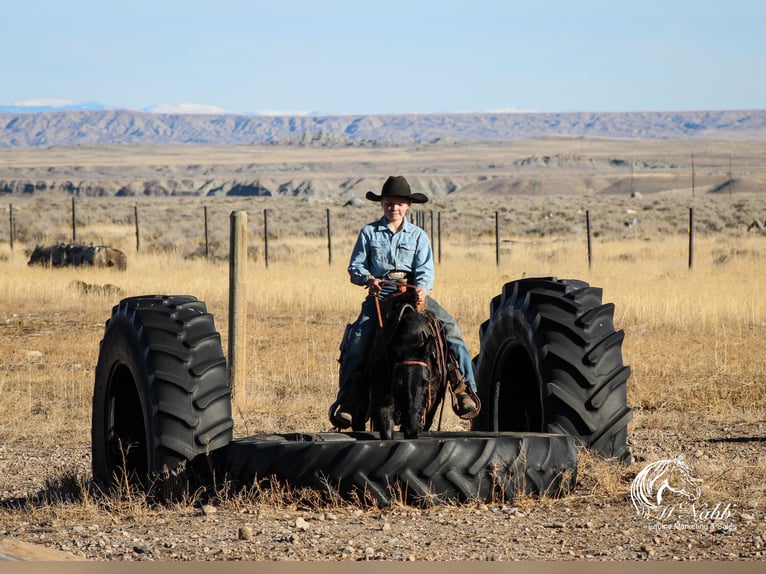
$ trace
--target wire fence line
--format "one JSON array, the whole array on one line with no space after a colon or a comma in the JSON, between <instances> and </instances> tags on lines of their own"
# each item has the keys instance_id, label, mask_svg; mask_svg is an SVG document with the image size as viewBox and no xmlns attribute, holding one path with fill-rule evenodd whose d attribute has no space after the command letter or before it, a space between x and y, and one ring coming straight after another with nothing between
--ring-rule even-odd
<instances>
[{"instance_id":1,"label":"wire fence line","mask_svg":"<svg viewBox=\"0 0 766 574\"><path fill-rule=\"evenodd\" d=\"M178 205L163 213L157 214L152 206L122 206L127 215L116 208L101 215L72 197L68 203L68 213L59 205L58 235L45 236L31 230L41 214L16 209L13 203L8 204L7 232L5 238L11 250L15 250L20 235L23 243L38 242L47 239L54 243L100 242L101 236L93 236L92 229L110 225L120 226L133 226L135 239L135 252L179 250L181 242L188 244L183 257L201 257L209 259L224 259L228 257L228 221L221 220L238 209L223 209L220 205L214 210L208 205L195 206L193 213L181 213ZM324 207L321 215L322 206L314 206L312 216L296 214L297 209L277 210L273 206L250 210L249 224L252 240L248 247L249 257L262 260L267 268L275 254L275 243L295 232L295 219L301 220L300 233L309 238L310 249L316 251L325 246L327 263L333 265L333 248L341 241L349 242L356 234L363 220L370 219L369 212L357 212L351 217L347 208ZM478 230L474 221L473 231L466 240L483 247L485 241L493 240L495 265L501 266L504 253L517 235L508 233L500 210L484 213ZM410 213L411 221L426 231L430 238L437 263L441 263L446 250L449 233L445 231L444 214L441 210L413 208ZM593 239L600 235L594 232L591 209L577 214L582 220L582 231L573 231L583 237L589 269L593 264ZM688 267L692 269L694 262L695 209L688 206ZM765 227L756 219L749 227L763 233ZM637 224L635 219L622 222L625 229ZM178 232L184 224L192 230ZM152 226L144 226L145 219L153 222ZM162 225L157 229L158 217ZM68 226L68 232L62 232Z\"/></svg>"}]
</instances>

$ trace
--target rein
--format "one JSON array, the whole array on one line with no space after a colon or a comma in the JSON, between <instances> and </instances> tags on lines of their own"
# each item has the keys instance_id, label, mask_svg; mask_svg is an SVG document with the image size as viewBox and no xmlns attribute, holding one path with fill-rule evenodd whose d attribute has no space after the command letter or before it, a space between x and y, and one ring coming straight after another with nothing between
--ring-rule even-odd
<instances>
[{"instance_id":1,"label":"rein","mask_svg":"<svg viewBox=\"0 0 766 574\"><path fill-rule=\"evenodd\" d=\"M430 370L429 366L426 362L417 360L404 360L406 361L401 361L395 364L395 366L398 365L411 365L409 366L419 365L424 367Z\"/></svg>"},{"instance_id":2,"label":"rein","mask_svg":"<svg viewBox=\"0 0 766 574\"><path fill-rule=\"evenodd\" d=\"M415 285L410 285L397 280L389 280L381 279L380 282L384 285L397 285L400 292L404 292L408 289L415 289ZM378 324L379 328L383 329L383 315L381 309L381 302L379 297L375 296L374 298L375 302L378 320Z\"/></svg>"}]
</instances>

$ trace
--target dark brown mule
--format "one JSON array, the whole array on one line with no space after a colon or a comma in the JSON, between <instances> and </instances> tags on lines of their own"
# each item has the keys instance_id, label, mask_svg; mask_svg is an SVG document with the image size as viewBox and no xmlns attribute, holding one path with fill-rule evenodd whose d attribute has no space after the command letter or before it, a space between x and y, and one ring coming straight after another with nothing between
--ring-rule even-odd
<instances>
[{"instance_id":1,"label":"dark brown mule","mask_svg":"<svg viewBox=\"0 0 766 574\"><path fill-rule=\"evenodd\" d=\"M398 424L406 438L417 438L420 432L430 428L439 406L444 398L448 383L447 349L440 323L425 311L416 309L414 290L403 283L399 283L397 292L384 299L379 308L379 328L375 336L367 362L366 377L367 384L360 380L356 382L361 395L358 399L358 408L354 417L354 430L363 430L368 415L374 426L384 440L393 438L394 427Z\"/></svg>"}]
</instances>

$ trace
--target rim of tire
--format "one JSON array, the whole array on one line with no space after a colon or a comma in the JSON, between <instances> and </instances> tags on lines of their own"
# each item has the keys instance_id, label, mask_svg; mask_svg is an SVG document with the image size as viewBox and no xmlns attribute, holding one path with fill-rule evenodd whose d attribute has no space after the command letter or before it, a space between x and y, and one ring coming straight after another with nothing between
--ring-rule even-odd
<instances>
[{"instance_id":1,"label":"rim of tire","mask_svg":"<svg viewBox=\"0 0 766 574\"><path fill-rule=\"evenodd\" d=\"M101 341L95 375L92 411L92 463L94 480L107 488L126 480L146 488L157 478L227 445L231 441L233 425L226 361L212 315L207 312L205 303L191 296L152 295L126 298L113 308Z\"/></svg>"},{"instance_id":2,"label":"rim of tire","mask_svg":"<svg viewBox=\"0 0 766 574\"><path fill-rule=\"evenodd\" d=\"M627 443L627 424L632 418L632 410L627 404L627 383L631 369L624 365L621 350L625 332L615 329L613 322L614 304L602 302L602 290L580 280L561 280L554 277L532 277L505 283L501 294L493 298L490 307L490 318L480 326L480 352L474 360L478 392L484 408L471 427L477 430L550 432L568 434L606 458L614 458L626 464L630 464L631 456Z\"/></svg>"}]
</instances>

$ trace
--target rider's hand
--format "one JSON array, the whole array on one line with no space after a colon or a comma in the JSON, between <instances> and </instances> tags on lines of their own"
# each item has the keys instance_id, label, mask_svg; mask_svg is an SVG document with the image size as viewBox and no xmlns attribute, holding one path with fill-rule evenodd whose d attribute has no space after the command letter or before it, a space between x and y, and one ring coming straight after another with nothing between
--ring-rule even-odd
<instances>
[{"instance_id":1,"label":"rider's hand","mask_svg":"<svg viewBox=\"0 0 766 574\"><path fill-rule=\"evenodd\" d=\"M367 281L367 287L369 291L370 295L377 296L381 291L382 287L380 279L373 277L369 277Z\"/></svg>"},{"instance_id":2,"label":"rider's hand","mask_svg":"<svg viewBox=\"0 0 766 574\"><path fill-rule=\"evenodd\" d=\"M415 287L414 292L415 290L416 298L416 303L418 307L422 306L426 301L426 293L423 289L419 287Z\"/></svg>"}]
</instances>

